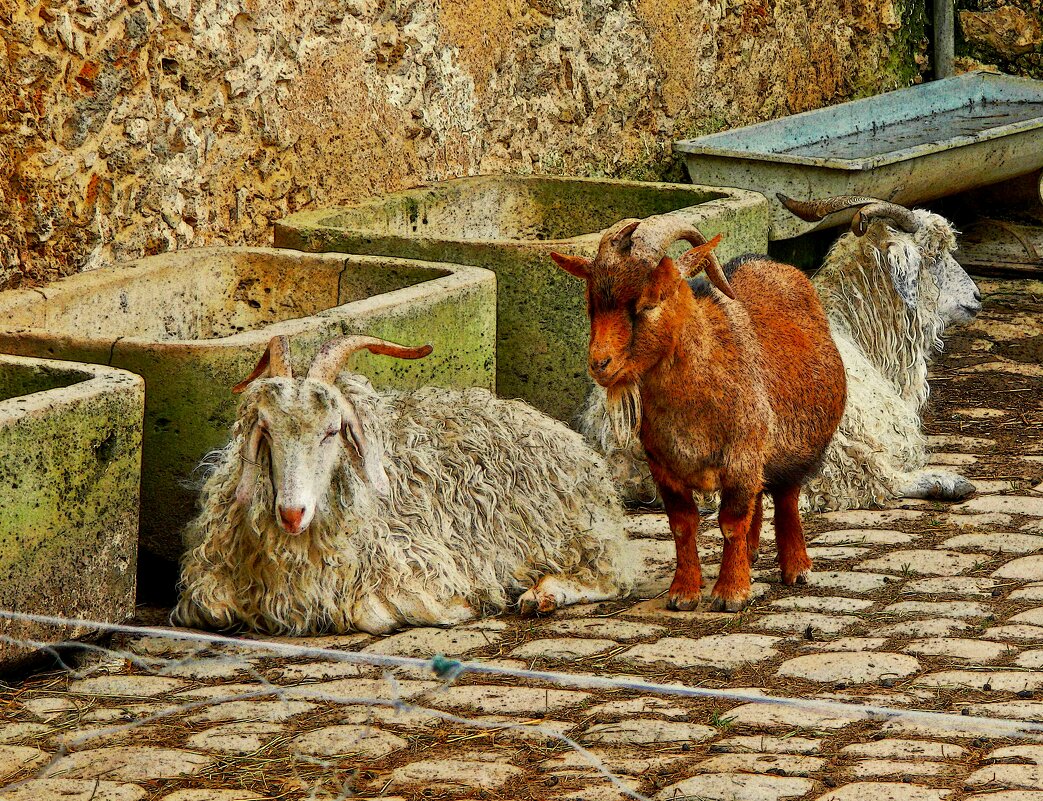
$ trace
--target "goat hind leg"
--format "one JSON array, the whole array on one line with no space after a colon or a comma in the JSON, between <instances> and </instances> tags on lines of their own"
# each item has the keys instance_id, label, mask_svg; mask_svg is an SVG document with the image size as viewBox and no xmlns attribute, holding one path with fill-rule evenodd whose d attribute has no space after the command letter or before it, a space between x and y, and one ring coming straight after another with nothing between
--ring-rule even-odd
<instances>
[{"instance_id":1,"label":"goat hind leg","mask_svg":"<svg viewBox=\"0 0 1043 801\"><path fill-rule=\"evenodd\" d=\"M532 615L551 612L558 608L579 603L587 603L618 598L620 593L619 589L611 579L604 577L598 582L587 582L561 574L550 574L542 577L535 586L524 593L518 599L519 609L522 615Z\"/></svg>"},{"instance_id":2,"label":"goat hind leg","mask_svg":"<svg viewBox=\"0 0 1043 801\"><path fill-rule=\"evenodd\" d=\"M799 500L800 485L796 484L772 493L775 506L774 518L777 547L782 580L784 584L806 583L812 568L812 563L807 551L798 504Z\"/></svg>"},{"instance_id":3,"label":"goat hind leg","mask_svg":"<svg viewBox=\"0 0 1043 801\"><path fill-rule=\"evenodd\" d=\"M894 484L895 495L899 497L949 501L962 500L975 492L975 485L959 474L941 470L919 470L908 473L900 474Z\"/></svg>"},{"instance_id":4,"label":"goat hind leg","mask_svg":"<svg viewBox=\"0 0 1043 801\"><path fill-rule=\"evenodd\" d=\"M760 536L761 532L763 517L763 492L757 495L754 503L754 507L747 535L747 550L749 561L751 568L756 562L759 555Z\"/></svg>"},{"instance_id":5,"label":"goat hind leg","mask_svg":"<svg viewBox=\"0 0 1043 801\"><path fill-rule=\"evenodd\" d=\"M722 494L722 501L718 519L724 540L724 549L718 578L712 591L711 611L739 612L749 599L751 583L750 571L751 559L748 549L748 539L755 516L757 503L755 498L747 500L730 495L726 490Z\"/></svg>"}]
</instances>

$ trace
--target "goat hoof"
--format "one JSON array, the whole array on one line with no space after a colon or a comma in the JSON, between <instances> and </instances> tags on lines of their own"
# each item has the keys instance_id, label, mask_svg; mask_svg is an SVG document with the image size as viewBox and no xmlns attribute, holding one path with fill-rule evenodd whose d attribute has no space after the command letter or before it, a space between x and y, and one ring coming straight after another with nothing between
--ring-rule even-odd
<instances>
[{"instance_id":1,"label":"goat hoof","mask_svg":"<svg viewBox=\"0 0 1043 801\"><path fill-rule=\"evenodd\" d=\"M535 590L529 590L521 596L518 601L520 614L523 616L535 616L552 612L558 607L557 601L552 594L544 592L539 592Z\"/></svg>"},{"instance_id":2,"label":"goat hoof","mask_svg":"<svg viewBox=\"0 0 1043 801\"><path fill-rule=\"evenodd\" d=\"M808 568L795 574L782 574L782 583L787 586L800 585L808 585L811 572L811 568Z\"/></svg>"},{"instance_id":3,"label":"goat hoof","mask_svg":"<svg viewBox=\"0 0 1043 801\"><path fill-rule=\"evenodd\" d=\"M701 596L670 595L668 599L667 604L667 609L673 611L694 611L698 609L701 603Z\"/></svg>"},{"instance_id":4,"label":"goat hoof","mask_svg":"<svg viewBox=\"0 0 1043 801\"><path fill-rule=\"evenodd\" d=\"M755 565L759 557L759 551L750 551L748 555L749 563L751 567Z\"/></svg>"},{"instance_id":5,"label":"goat hoof","mask_svg":"<svg viewBox=\"0 0 1043 801\"><path fill-rule=\"evenodd\" d=\"M728 599L718 596L713 596L710 608L710 611L717 612L722 612L735 613L741 611L745 605L745 599Z\"/></svg>"}]
</instances>

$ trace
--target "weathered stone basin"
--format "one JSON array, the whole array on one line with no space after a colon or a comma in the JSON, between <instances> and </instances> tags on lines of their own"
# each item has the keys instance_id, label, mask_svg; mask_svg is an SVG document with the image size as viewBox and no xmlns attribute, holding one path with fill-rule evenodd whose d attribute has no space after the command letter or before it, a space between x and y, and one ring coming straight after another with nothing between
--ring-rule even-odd
<instances>
[{"instance_id":1,"label":"weathered stone basin","mask_svg":"<svg viewBox=\"0 0 1043 801\"><path fill-rule=\"evenodd\" d=\"M134 607L144 382L137 376L110 367L0 355L0 608L20 612L120 622L130 615ZM82 635L83 631L0 620L0 633L21 640L57 641ZM0 642L0 669L26 657L33 649Z\"/></svg>"},{"instance_id":2,"label":"weathered stone basin","mask_svg":"<svg viewBox=\"0 0 1043 801\"><path fill-rule=\"evenodd\" d=\"M190 249L143 259L120 267L79 274L41 289L0 293L0 350L120 366L144 377L147 389L142 486L141 545L153 554L172 560L180 554L180 529L194 511L198 477L193 472L205 453L226 443L237 405L229 389L251 371L272 335L290 335L295 363L307 364L325 339L347 333L367 333L402 343L433 343L434 353L425 359L409 362L361 353L350 365L382 386L409 388L425 384L492 387L494 375L495 277L487 271L453 264L428 264L395 259L303 254L285 250L238 248Z\"/></svg>"},{"instance_id":3,"label":"weathered stone basin","mask_svg":"<svg viewBox=\"0 0 1043 801\"><path fill-rule=\"evenodd\" d=\"M571 422L587 390L586 351L588 332L585 297L581 285L555 267L547 254L555 251L594 256L603 230L621 219L672 212L699 226L706 235L725 234L718 252L724 259L750 251L766 252L768 207L764 197L748 191L697 186L570 178L485 176L456 180L392 194L352 206L297 213L276 224L275 245L303 250L390 255L476 265L495 271L498 279L497 392L504 397L520 397L557 418Z\"/></svg>"}]
</instances>

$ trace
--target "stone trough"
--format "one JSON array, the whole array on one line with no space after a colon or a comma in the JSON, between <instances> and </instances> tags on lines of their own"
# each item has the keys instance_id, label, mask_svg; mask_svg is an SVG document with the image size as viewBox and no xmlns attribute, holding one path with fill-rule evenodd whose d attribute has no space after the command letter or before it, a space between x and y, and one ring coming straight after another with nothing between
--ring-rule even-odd
<instances>
[{"instance_id":1,"label":"stone trough","mask_svg":"<svg viewBox=\"0 0 1043 801\"><path fill-rule=\"evenodd\" d=\"M0 293L0 351L122 366L144 378L147 387L142 484L141 546L162 559L176 559L181 552L180 529L194 511L198 463L207 452L227 442L237 403L229 389L251 371L272 335L290 335L295 364L307 364L325 339L348 333L365 333L404 343L432 343L434 353L415 363L360 353L349 366L384 387L409 388L430 384L454 387L492 387L495 367L495 276L473 267L392 259L303 254L287 250L222 248L185 250L144 259L115 268L78 274L41 289Z\"/></svg>"},{"instance_id":2,"label":"stone trough","mask_svg":"<svg viewBox=\"0 0 1043 801\"><path fill-rule=\"evenodd\" d=\"M709 237L721 232L725 236L718 252L724 260L746 252L766 252L768 203L754 192L700 186L568 178L487 176L456 180L392 194L351 206L298 213L276 224L275 245L303 250L385 255L472 264L497 272L497 391L501 396L522 398L548 414L571 422L587 391L586 348L589 329L582 285L556 268L548 256L551 251L594 256L603 230L621 219L671 212L698 226Z\"/></svg>"},{"instance_id":3,"label":"stone trough","mask_svg":"<svg viewBox=\"0 0 1043 801\"><path fill-rule=\"evenodd\" d=\"M117 622L129 616L134 608L144 384L139 377L110 367L0 355L0 609ZM86 632L0 621L0 633L19 639L60 641ZM8 668L33 650L0 642L0 668Z\"/></svg>"}]
</instances>

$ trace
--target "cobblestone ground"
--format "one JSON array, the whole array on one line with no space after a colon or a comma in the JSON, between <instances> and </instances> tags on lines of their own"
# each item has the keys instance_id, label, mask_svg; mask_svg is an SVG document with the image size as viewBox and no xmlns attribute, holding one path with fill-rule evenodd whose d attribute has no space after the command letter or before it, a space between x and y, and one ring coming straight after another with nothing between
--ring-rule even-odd
<instances>
[{"instance_id":1,"label":"cobblestone ground","mask_svg":"<svg viewBox=\"0 0 1043 801\"><path fill-rule=\"evenodd\" d=\"M962 730L921 721L870 722L849 716L752 704L643 695L622 691L583 691L488 677L461 677L451 685L399 670L394 686L377 672L323 659L273 658L249 646L221 653L160 638L125 638L109 644L158 661L163 669L146 670L110 652L75 677L59 672L40 673L0 692L0 781L31 780L0 794L4 801L54 799L85 801L232 801L338 797L561 799L608 801L626 797L567 744L531 730L494 730L441 720L430 713L316 700L309 692L361 698L399 697L479 722L541 725L576 739L628 788L657 799L869 801L1043 801L1043 737L1015 740L987 730ZM636 599L571 609L535 622L508 615L451 630L417 629L387 637L351 636L302 641L309 645L420 657L441 653L479 662L815 698L1043 722L1043 345L1043 284L981 282L986 304L981 318L950 341L949 353L934 372L934 398L928 420L938 463L962 471L977 482L978 495L955 506L909 501L892 509L809 516L806 524L816 571L809 587L782 587L770 549L756 566L755 604L741 615L666 612L663 595L672 574L673 547L662 515L633 516L631 533L644 565ZM36 779L61 744L88 732L137 719L142 725L77 744ZM701 550L711 578L720 552L718 533L708 529ZM215 703L220 697L263 690L267 683L281 688L279 696ZM177 713L148 721L149 716L173 706Z\"/></svg>"}]
</instances>

